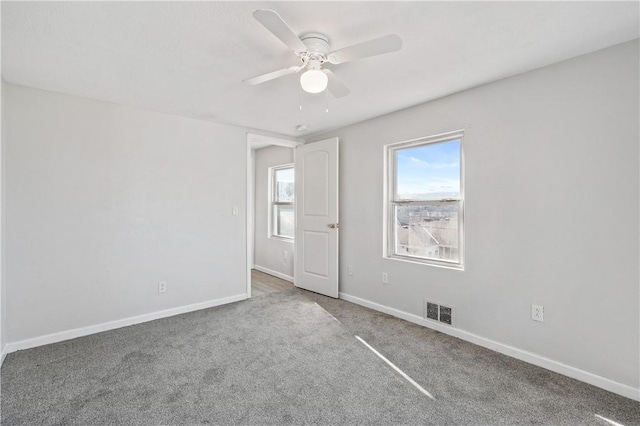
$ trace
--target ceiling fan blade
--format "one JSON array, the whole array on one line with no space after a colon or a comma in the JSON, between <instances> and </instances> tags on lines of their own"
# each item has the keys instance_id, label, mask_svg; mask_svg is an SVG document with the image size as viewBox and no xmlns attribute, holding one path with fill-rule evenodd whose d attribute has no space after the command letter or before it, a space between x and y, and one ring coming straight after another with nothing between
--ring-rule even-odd
<instances>
[{"instance_id":1,"label":"ceiling fan blade","mask_svg":"<svg viewBox=\"0 0 640 426\"><path fill-rule=\"evenodd\" d=\"M327 69L322 70L328 77L328 85L327 87L334 97L338 98L346 96L350 93L350 89L345 86L335 75L331 70Z\"/></svg>"},{"instance_id":2,"label":"ceiling fan blade","mask_svg":"<svg viewBox=\"0 0 640 426\"><path fill-rule=\"evenodd\" d=\"M292 66L288 68L283 69L260 75L249 79L243 80L244 83L251 85L255 85L263 83L280 77L299 72L301 67Z\"/></svg>"},{"instance_id":3,"label":"ceiling fan blade","mask_svg":"<svg viewBox=\"0 0 640 426\"><path fill-rule=\"evenodd\" d=\"M301 40L275 11L264 9L259 9L253 12L254 18L258 21L275 36L286 45L296 52L303 52L307 50L307 48Z\"/></svg>"},{"instance_id":4,"label":"ceiling fan blade","mask_svg":"<svg viewBox=\"0 0 640 426\"><path fill-rule=\"evenodd\" d=\"M338 50L329 54L328 57L328 61L333 64L338 64L363 58L384 54L400 50L402 46L402 40L397 34L392 34L358 44Z\"/></svg>"}]
</instances>

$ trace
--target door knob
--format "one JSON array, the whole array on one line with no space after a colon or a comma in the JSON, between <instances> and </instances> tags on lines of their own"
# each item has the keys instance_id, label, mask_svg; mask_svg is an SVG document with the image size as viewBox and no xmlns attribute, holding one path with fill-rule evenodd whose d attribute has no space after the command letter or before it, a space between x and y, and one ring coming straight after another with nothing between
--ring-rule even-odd
<instances>
[{"instance_id":1,"label":"door knob","mask_svg":"<svg viewBox=\"0 0 640 426\"><path fill-rule=\"evenodd\" d=\"M332 229L338 229L339 227L339 223L335 223L333 224L328 224L327 226Z\"/></svg>"}]
</instances>

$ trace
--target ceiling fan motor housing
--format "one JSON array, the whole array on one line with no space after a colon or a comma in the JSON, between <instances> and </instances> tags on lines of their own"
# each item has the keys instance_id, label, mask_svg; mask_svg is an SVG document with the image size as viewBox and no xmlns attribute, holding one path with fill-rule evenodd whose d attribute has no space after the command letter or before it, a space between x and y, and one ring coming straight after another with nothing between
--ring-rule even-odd
<instances>
[{"instance_id":1,"label":"ceiling fan motor housing","mask_svg":"<svg viewBox=\"0 0 640 426\"><path fill-rule=\"evenodd\" d=\"M318 33L308 33L301 36L300 38L308 50L311 55L320 55L324 58L330 50L330 43L328 38L322 34Z\"/></svg>"}]
</instances>

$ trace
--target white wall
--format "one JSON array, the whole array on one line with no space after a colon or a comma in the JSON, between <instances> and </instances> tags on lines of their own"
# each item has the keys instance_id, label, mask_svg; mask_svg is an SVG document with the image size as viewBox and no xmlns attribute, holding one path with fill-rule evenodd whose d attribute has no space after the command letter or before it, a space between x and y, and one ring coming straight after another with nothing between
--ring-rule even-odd
<instances>
[{"instance_id":1,"label":"white wall","mask_svg":"<svg viewBox=\"0 0 640 426\"><path fill-rule=\"evenodd\" d=\"M257 268L266 271L273 271L287 277L293 277L293 266L294 246L293 242L269 237L268 220L269 201L268 197L269 189L269 167L293 163L294 159L294 150L290 148L277 146L272 146L256 150L254 154L255 164L254 174L255 184L255 248L254 263ZM287 252L287 260L284 261L283 252Z\"/></svg>"},{"instance_id":2,"label":"white wall","mask_svg":"<svg viewBox=\"0 0 640 426\"><path fill-rule=\"evenodd\" d=\"M3 267L4 261L4 240L3 236L4 232L4 197L5 193L4 188L4 166L3 168L4 157L3 153L4 147L4 139L5 131L4 122L5 84L4 79L0 77L0 367L5 358L5 344L6 334L5 332L6 322L4 318L6 314L6 302L4 280L4 271ZM2 69L1 60L0 54L0 70ZM1 19L1 7L0 9L0 21ZM0 419L1 417L1 407L0 409Z\"/></svg>"},{"instance_id":3,"label":"white wall","mask_svg":"<svg viewBox=\"0 0 640 426\"><path fill-rule=\"evenodd\" d=\"M5 217L4 213L5 203L4 199L5 197L4 161L5 157L4 152L4 143L0 143L0 366L4 359L4 353L7 333L6 328L6 290L4 275L5 272L3 267L4 261L5 249L4 251L5 240L3 236L5 227ZM1 141L5 140L5 102L5 84L4 80L0 78L0 91L1 95L0 102L0 131Z\"/></svg>"},{"instance_id":4,"label":"white wall","mask_svg":"<svg viewBox=\"0 0 640 426\"><path fill-rule=\"evenodd\" d=\"M423 298L456 306L457 327L481 337L533 353L635 388L640 385L639 272L639 68L638 41L634 41L352 126L317 136L314 141L337 135L341 140L340 233L340 292L422 317ZM383 145L465 128L466 199L465 210L466 267L463 272L383 258ZM531 303L545 306L545 323L539 323L530 319ZM388 272L390 285L381 284L381 272ZM354 277L346 274L348 264L354 265Z\"/></svg>"},{"instance_id":5,"label":"white wall","mask_svg":"<svg viewBox=\"0 0 640 426\"><path fill-rule=\"evenodd\" d=\"M11 303L7 306L8 342L12 342L192 304L246 295L246 133L243 129L22 87L8 84L6 96L5 179L6 200L5 211L6 284ZM158 294L159 280L168 281L168 293ZM239 216L232 216L232 206L238 206Z\"/></svg>"}]
</instances>

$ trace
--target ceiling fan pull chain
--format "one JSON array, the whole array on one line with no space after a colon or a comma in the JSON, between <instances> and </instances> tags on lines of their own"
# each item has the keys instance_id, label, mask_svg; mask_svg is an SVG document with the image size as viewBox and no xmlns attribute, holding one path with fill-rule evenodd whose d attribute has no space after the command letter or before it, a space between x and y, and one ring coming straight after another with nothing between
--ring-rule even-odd
<instances>
[{"instance_id":1,"label":"ceiling fan pull chain","mask_svg":"<svg viewBox=\"0 0 640 426\"><path fill-rule=\"evenodd\" d=\"M302 89L299 85L299 110L301 111L303 110L302 99Z\"/></svg>"},{"instance_id":2,"label":"ceiling fan pull chain","mask_svg":"<svg viewBox=\"0 0 640 426\"><path fill-rule=\"evenodd\" d=\"M326 107L325 111L328 115L329 111L329 97L328 90L325 90Z\"/></svg>"}]
</instances>

